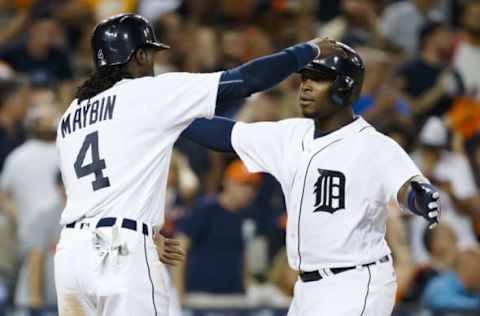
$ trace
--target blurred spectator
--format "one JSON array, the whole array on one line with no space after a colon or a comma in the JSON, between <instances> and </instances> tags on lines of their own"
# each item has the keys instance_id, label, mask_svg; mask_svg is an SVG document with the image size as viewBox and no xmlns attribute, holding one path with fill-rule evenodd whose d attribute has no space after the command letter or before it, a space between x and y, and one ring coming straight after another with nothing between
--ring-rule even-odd
<instances>
[{"instance_id":1,"label":"blurred spectator","mask_svg":"<svg viewBox=\"0 0 480 316\"><path fill-rule=\"evenodd\" d=\"M10 152L25 141L25 131L22 125L22 121L24 118L28 103L28 94L29 90L27 86L24 82L17 79L0 79L0 170L3 170L6 157Z\"/></svg>"},{"instance_id":2,"label":"blurred spectator","mask_svg":"<svg viewBox=\"0 0 480 316\"><path fill-rule=\"evenodd\" d=\"M480 18L480 1L476 0L471 1L467 1L463 11L460 34L461 38L454 56L453 63L460 73L465 83L467 95L475 99L480 102Z\"/></svg>"},{"instance_id":3,"label":"blurred spectator","mask_svg":"<svg viewBox=\"0 0 480 316\"><path fill-rule=\"evenodd\" d=\"M175 226L185 215L186 208L192 204L199 190L199 180L190 166L186 157L182 153L175 149L172 153L172 157L168 176L165 206L165 221L162 228L162 235L171 237L175 232Z\"/></svg>"},{"instance_id":4,"label":"blurred spectator","mask_svg":"<svg viewBox=\"0 0 480 316\"><path fill-rule=\"evenodd\" d=\"M43 210L32 215L32 219L35 224L31 227L25 260L24 270L20 274L17 284L17 304L31 307L32 313L39 313L41 309L56 304L56 295L54 277L54 257L56 246L60 236L61 226L59 225L60 215L63 210L66 200L65 192L60 173L58 173L56 179L56 187L60 196L57 204L53 205L48 209Z\"/></svg>"},{"instance_id":5,"label":"blurred spectator","mask_svg":"<svg viewBox=\"0 0 480 316\"><path fill-rule=\"evenodd\" d=\"M418 42L418 33L422 26L429 20L441 20L443 17L438 13L440 12L434 10L438 4L439 0L407 0L391 3L385 10L382 19L382 31L389 41L402 50L412 55L416 53L419 47Z\"/></svg>"},{"instance_id":6,"label":"blurred spectator","mask_svg":"<svg viewBox=\"0 0 480 316\"><path fill-rule=\"evenodd\" d=\"M434 229L429 229L425 227L423 235L423 245L427 250L430 257L430 261L417 266L411 265L415 270L407 291L402 299L403 302L414 303L420 303L421 297L429 281L441 273L451 271L454 267L454 262L459 251L457 237L454 230L446 222L442 222Z\"/></svg>"},{"instance_id":7,"label":"blurred spectator","mask_svg":"<svg viewBox=\"0 0 480 316\"><path fill-rule=\"evenodd\" d=\"M396 141L406 152L410 152L412 140L413 136L411 130L409 130L409 126L398 120L389 120L387 124L380 130L389 137Z\"/></svg>"},{"instance_id":8,"label":"blurred spectator","mask_svg":"<svg viewBox=\"0 0 480 316\"><path fill-rule=\"evenodd\" d=\"M51 19L44 18L34 22L30 28L26 42L4 51L0 53L0 60L4 60L9 64L17 71L25 74L37 81L50 82L61 81L71 79L73 75L70 63L69 55L62 48L62 31L57 23Z\"/></svg>"},{"instance_id":9,"label":"blurred spectator","mask_svg":"<svg viewBox=\"0 0 480 316\"><path fill-rule=\"evenodd\" d=\"M473 249L460 252L456 259L455 268L453 272L446 272L432 279L426 287L423 297L423 301L426 306L435 310L444 309L467 310L480 310L480 269L477 268L480 261L480 249Z\"/></svg>"},{"instance_id":10,"label":"blurred spectator","mask_svg":"<svg viewBox=\"0 0 480 316\"><path fill-rule=\"evenodd\" d=\"M434 229L425 229L423 236L423 243L430 255L430 260L429 264L432 270L439 272L451 270L454 266L455 260L458 254L458 244L457 237L454 230L450 227L448 223L441 223Z\"/></svg>"},{"instance_id":11,"label":"blurred spectator","mask_svg":"<svg viewBox=\"0 0 480 316\"><path fill-rule=\"evenodd\" d=\"M169 13L177 9L182 4L182 0L165 0L161 1L153 0L140 0L138 6L138 13L143 16L152 21L157 18L158 18L167 13Z\"/></svg>"},{"instance_id":12,"label":"blurred spectator","mask_svg":"<svg viewBox=\"0 0 480 316\"><path fill-rule=\"evenodd\" d=\"M57 188L57 174L59 169L55 144L56 128L60 114L53 105L42 104L31 108L27 121L27 125L31 138L12 152L7 158L1 178L1 189L8 194L16 206L17 212L18 250L21 262L23 262L16 290L16 301L20 304L33 307L39 307L40 302L38 296L30 296L31 291L29 287L37 285L35 277L39 275L38 270L28 268L39 268L30 261L38 262L38 256L31 256L33 238L32 233L39 224L38 218L44 216L49 218L45 212L53 208L59 209L60 194ZM32 164L32 157L36 158Z\"/></svg>"},{"instance_id":13,"label":"blurred spectator","mask_svg":"<svg viewBox=\"0 0 480 316\"><path fill-rule=\"evenodd\" d=\"M269 91L256 94L255 96L251 97L238 113L235 117L237 120L247 122L276 121L282 119L282 101L283 95L282 90L274 89Z\"/></svg>"},{"instance_id":14,"label":"blurred spectator","mask_svg":"<svg viewBox=\"0 0 480 316\"><path fill-rule=\"evenodd\" d=\"M10 294L14 288L14 284L16 271L16 240L15 209L4 195L0 193L0 316L6 316L6 308L11 299Z\"/></svg>"},{"instance_id":15,"label":"blurred spectator","mask_svg":"<svg viewBox=\"0 0 480 316\"><path fill-rule=\"evenodd\" d=\"M30 16L29 11L25 8L18 8L14 2L15 1L0 1L0 24L2 27L0 30L0 48L8 44L18 36L20 35L29 20Z\"/></svg>"},{"instance_id":16,"label":"blurred spectator","mask_svg":"<svg viewBox=\"0 0 480 316\"><path fill-rule=\"evenodd\" d=\"M398 72L401 90L402 90L406 99L417 122L417 126L421 126L427 117L434 115L441 116L450 108L453 100L452 96L459 93L461 88L449 87L456 83L459 85L459 75L447 68L448 62L448 57L451 47L450 33L446 25L438 22L428 22L421 29L418 36L419 40L419 54L405 64L401 66Z\"/></svg>"},{"instance_id":17,"label":"blurred spectator","mask_svg":"<svg viewBox=\"0 0 480 316\"><path fill-rule=\"evenodd\" d=\"M432 117L427 122L421 131L419 137L419 147L412 155L414 160L424 175L430 179L432 183L440 189L442 210L442 220L448 223L453 229L457 236L460 249L477 245L472 220L478 206L478 194L471 169L466 158L458 153L451 152L446 149L448 133L440 118ZM423 245L422 238L426 225L422 222L412 217L411 222L411 239L413 252L417 262L428 262L428 256Z\"/></svg>"},{"instance_id":18,"label":"blurred spectator","mask_svg":"<svg viewBox=\"0 0 480 316\"><path fill-rule=\"evenodd\" d=\"M238 159L229 165L226 171L224 182L224 189L217 196L205 198L192 209L191 213L179 227L179 238L184 246L188 253L186 264L174 270L174 282L180 297L181 301L198 306L241 306L245 303L246 273L247 269L245 265L244 218L241 211L250 204L255 196L256 190L261 178L260 174L250 174L242 163Z\"/></svg>"},{"instance_id":19,"label":"blurred spectator","mask_svg":"<svg viewBox=\"0 0 480 316\"><path fill-rule=\"evenodd\" d=\"M463 155L456 153L447 150L448 132L442 121L438 118L432 117L426 123L420 133L419 138L420 148L414 155L415 161L427 177L437 186L448 194L457 209L464 214L472 214L478 207L476 198L478 194L476 185L473 177L473 173L467 160Z\"/></svg>"},{"instance_id":20,"label":"blurred spectator","mask_svg":"<svg viewBox=\"0 0 480 316\"><path fill-rule=\"evenodd\" d=\"M34 224L32 216L39 211L47 209L58 203L59 194L56 188L56 178L58 170L57 153L55 145L56 127L59 114L53 105L37 105L29 114L28 127L32 137L22 145L14 150L7 158L1 178L1 190L7 193L14 202L17 209L17 218L19 245L25 251L24 247L30 238L28 233ZM34 162L31 161L34 156Z\"/></svg>"},{"instance_id":21,"label":"blurred spectator","mask_svg":"<svg viewBox=\"0 0 480 316\"><path fill-rule=\"evenodd\" d=\"M288 264L286 251L284 247L283 249L279 251L273 260L266 282L262 283L254 283L249 286L248 291L248 304L254 306L270 306L278 308L283 307L288 307L293 296L293 289L298 277L298 273L290 268Z\"/></svg>"},{"instance_id":22,"label":"blurred spectator","mask_svg":"<svg viewBox=\"0 0 480 316\"><path fill-rule=\"evenodd\" d=\"M95 13L96 20L99 21L103 20L111 16L122 13L131 13L135 12L135 10L138 0L83 0L78 2L83 2L87 4Z\"/></svg>"},{"instance_id":23,"label":"blurred spectator","mask_svg":"<svg viewBox=\"0 0 480 316\"><path fill-rule=\"evenodd\" d=\"M325 24L321 29L320 36L327 37L344 42L352 46L366 45L379 47L383 46L383 35L380 26L379 15L381 11L382 1L376 0L342 0L341 3L342 14Z\"/></svg>"},{"instance_id":24,"label":"blurred spectator","mask_svg":"<svg viewBox=\"0 0 480 316\"><path fill-rule=\"evenodd\" d=\"M398 302L404 299L404 297L408 294L411 283L415 273L415 267L411 252L410 245L408 242L407 228L402 218L402 214L396 202L392 201L388 206L389 211L386 232L386 240L392 252L393 261L397 284L396 301Z\"/></svg>"},{"instance_id":25,"label":"blurred spectator","mask_svg":"<svg viewBox=\"0 0 480 316\"><path fill-rule=\"evenodd\" d=\"M407 124L406 120L410 112L409 106L404 100L399 90L392 79L393 73L394 59L392 55L376 49L361 47L358 50L364 62L366 69L361 97L353 105L353 109L354 113L361 115L378 128L382 129L389 125L391 120L402 121Z\"/></svg>"},{"instance_id":26,"label":"blurred spectator","mask_svg":"<svg viewBox=\"0 0 480 316\"><path fill-rule=\"evenodd\" d=\"M467 144L467 149L472 166L475 176L477 185L480 189L480 132L478 135Z\"/></svg>"}]
</instances>

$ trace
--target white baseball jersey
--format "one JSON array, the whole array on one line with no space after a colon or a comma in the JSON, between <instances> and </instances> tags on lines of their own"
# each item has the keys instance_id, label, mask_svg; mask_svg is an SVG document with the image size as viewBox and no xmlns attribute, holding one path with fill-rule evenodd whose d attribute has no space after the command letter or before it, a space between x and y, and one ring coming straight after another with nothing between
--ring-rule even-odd
<instances>
[{"instance_id":1,"label":"white baseball jersey","mask_svg":"<svg viewBox=\"0 0 480 316\"><path fill-rule=\"evenodd\" d=\"M272 174L280 183L285 196L288 214L287 235L287 249L290 266L297 270L310 271L324 268L354 266L374 261L391 252L384 238L387 218L387 203L396 198L398 190L410 178L421 173L401 147L389 138L378 132L359 116L354 122L320 138L314 139L314 121L309 119L291 119L278 122L245 124L247 123L236 123L232 133L232 144L235 150L251 172L266 172Z\"/></svg>"},{"instance_id":2,"label":"white baseball jersey","mask_svg":"<svg viewBox=\"0 0 480 316\"><path fill-rule=\"evenodd\" d=\"M75 99L63 116L58 127L57 143L62 174L67 194L67 204L62 214L61 223L66 224L84 217L125 217L151 224L162 224L164 217L164 203L168 171L173 144L183 130L196 118L212 117L214 113L219 79L222 72L208 74L170 73L157 76L122 80L109 89L88 100L83 100L79 105Z\"/></svg>"}]
</instances>

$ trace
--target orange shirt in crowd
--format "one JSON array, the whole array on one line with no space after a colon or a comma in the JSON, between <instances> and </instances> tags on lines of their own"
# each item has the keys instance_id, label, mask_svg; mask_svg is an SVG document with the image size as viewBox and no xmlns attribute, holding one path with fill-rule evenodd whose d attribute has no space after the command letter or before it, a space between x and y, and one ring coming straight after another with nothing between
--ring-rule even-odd
<instances>
[{"instance_id":1,"label":"orange shirt in crowd","mask_svg":"<svg viewBox=\"0 0 480 316\"><path fill-rule=\"evenodd\" d=\"M475 134L480 131L480 101L474 99L469 97L458 97L455 101L451 109L448 113L447 116L453 130L461 134L466 141Z\"/></svg>"}]
</instances>

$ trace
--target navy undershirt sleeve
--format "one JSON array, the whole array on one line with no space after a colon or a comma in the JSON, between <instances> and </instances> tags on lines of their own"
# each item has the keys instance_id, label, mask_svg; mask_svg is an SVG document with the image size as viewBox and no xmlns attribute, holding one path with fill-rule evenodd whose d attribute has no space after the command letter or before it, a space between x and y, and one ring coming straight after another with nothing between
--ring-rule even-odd
<instances>
[{"instance_id":1,"label":"navy undershirt sleeve","mask_svg":"<svg viewBox=\"0 0 480 316\"><path fill-rule=\"evenodd\" d=\"M218 151L229 153L233 153L234 151L231 141L231 135L235 121L226 118L215 116L213 119L207 119L203 118L194 120L187 129L184 130L181 136L207 148Z\"/></svg>"},{"instance_id":2,"label":"navy undershirt sleeve","mask_svg":"<svg viewBox=\"0 0 480 316\"><path fill-rule=\"evenodd\" d=\"M216 104L220 106L224 103L248 97L254 93L268 89L279 83L285 79L291 74L301 69L312 60L318 56L319 52L318 48L305 42L288 48L274 54L256 59L230 70L224 71L221 76L218 89ZM231 141L231 135L235 121L220 117L215 117L212 119L196 119L181 135L181 136L210 149L223 152L233 153L234 151Z\"/></svg>"},{"instance_id":3,"label":"navy undershirt sleeve","mask_svg":"<svg viewBox=\"0 0 480 316\"><path fill-rule=\"evenodd\" d=\"M312 60L319 54L319 50L314 46L306 43L302 43L283 50L277 53L256 59L240 66L223 72L219 82L216 105L220 106L224 103L230 101L245 98L254 93L268 89L279 83L285 79L291 74L296 72L302 68Z\"/></svg>"}]
</instances>

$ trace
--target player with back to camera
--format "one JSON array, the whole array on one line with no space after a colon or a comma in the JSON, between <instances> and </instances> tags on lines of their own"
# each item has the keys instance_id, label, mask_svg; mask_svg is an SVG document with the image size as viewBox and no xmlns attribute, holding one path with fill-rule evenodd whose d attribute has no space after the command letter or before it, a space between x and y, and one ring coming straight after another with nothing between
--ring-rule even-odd
<instances>
[{"instance_id":1,"label":"player with back to camera","mask_svg":"<svg viewBox=\"0 0 480 316\"><path fill-rule=\"evenodd\" d=\"M173 145L180 134L194 119L213 116L217 104L244 98L255 92L268 89L319 56L329 56L342 51L336 43L327 39L316 39L290 47L275 54L257 59L233 69L208 74L170 73L154 76L154 54L169 47L156 40L151 24L139 15L123 14L108 19L98 24L93 32L92 45L95 72L78 90L76 97L61 118L57 132L57 144L62 175L66 190L67 202L61 216L62 231L55 258L55 278L60 316L81 315L166 315L168 311L168 294L163 267L160 262L153 239L153 225L162 225L164 218L164 203L168 169Z\"/></svg>"},{"instance_id":2,"label":"player with back to camera","mask_svg":"<svg viewBox=\"0 0 480 316\"><path fill-rule=\"evenodd\" d=\"M345 54L317 58L300 70L299 105L304 117L273 122L241 123L219 117L195 120L181 135L216 151L236 152L251 172L268 172L280 182L285 197L288 215L286 238L288 258L290 267L300 272L288 316L390 315L393 309L396 283L390 250L385 240L387 205L393 198L403 207L425 218L432 228L439 220L438 192L421 173L406 153L393 140L378 132L361 117L353 115L351 106L359 98L364 75L364 67L360 56L348 46L340 44Z\"/></svg>"}]
</instances>

